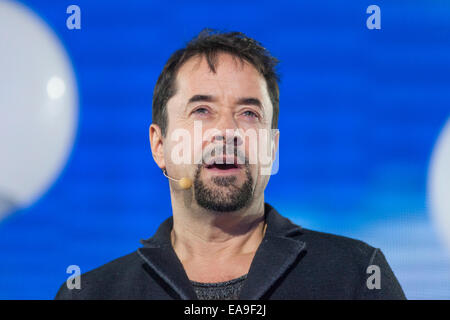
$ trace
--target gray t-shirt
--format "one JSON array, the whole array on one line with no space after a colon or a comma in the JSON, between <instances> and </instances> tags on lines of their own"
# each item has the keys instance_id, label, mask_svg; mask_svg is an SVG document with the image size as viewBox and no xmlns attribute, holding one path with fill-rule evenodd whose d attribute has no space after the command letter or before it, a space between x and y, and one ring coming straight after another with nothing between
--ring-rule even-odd
<instances>
[{"instance_id":1,"label":"gray t-shirt","mask_svg":"<svg viewBox=\"0 0 450 320\"><path fill-rule=\"evenodd\" d=\"M225 282L213 283L203 283L192 281L191 282L193 286L199 300L238 300L240 291L248 275L246 274L242 276Z\"/></svg>"}]
</instances>

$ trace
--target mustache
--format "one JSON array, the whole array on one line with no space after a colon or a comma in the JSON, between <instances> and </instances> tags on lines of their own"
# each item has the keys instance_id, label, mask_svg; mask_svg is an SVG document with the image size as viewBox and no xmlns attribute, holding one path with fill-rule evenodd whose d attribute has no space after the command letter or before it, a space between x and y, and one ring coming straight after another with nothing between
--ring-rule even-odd
<instances>
[{"instance_id":1,"label":"mustache","mask_svg":"<svg viewBox=\"0 0 450 320\"><path fill-rule=\"evenodd\" d=\"M202 155L202 163L205 164L221 163L232 164L239 164L248 165L249 161L245 154L245 152L239 148L234 146L233 147L216 144L217 145L211 145L206 148L205 149Z\"/></svg>"}]
</instances>

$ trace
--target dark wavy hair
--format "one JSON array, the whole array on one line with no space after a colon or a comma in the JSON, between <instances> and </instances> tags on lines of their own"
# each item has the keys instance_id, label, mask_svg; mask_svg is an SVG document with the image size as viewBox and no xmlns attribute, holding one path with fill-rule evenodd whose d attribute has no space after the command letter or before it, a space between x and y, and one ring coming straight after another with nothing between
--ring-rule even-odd
<instances>
[{"instance_id":1,"label":"dark wavy hair","mask_svg":"<svg viewBox=\"0 0 450 320\"><path fill-rule=\"evenodd\" d=\"M276 71L276 66L279 61L271 55L260 43L240 32L229 32L223 33L208 29L204 29L197 36L187 43L186 47L178 50L173 53L166 63L158 79L154 89L152 107L152 115L153 123L157 124L161 129L163 137L165 137L168 123L167 110L166 106L168 101L176 92L176 76L179 69L186 61L195 56L205 56L208 64L212 72L216 72L217 53L227 53L249 63L254 66L265 79L268 91L273 108L272 128L276 129L278 125L279 103L279 77Z\"/></svg>"}]
</instances>

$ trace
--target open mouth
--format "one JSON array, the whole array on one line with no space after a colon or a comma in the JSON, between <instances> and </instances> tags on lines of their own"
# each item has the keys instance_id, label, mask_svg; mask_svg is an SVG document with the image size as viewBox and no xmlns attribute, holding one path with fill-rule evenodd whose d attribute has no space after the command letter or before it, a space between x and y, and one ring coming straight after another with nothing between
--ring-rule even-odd
<instances>
[{"instance_id":1,"label":"open mouth","mask_svg":"<svg viewBox=\"0 0 450 320\"><path fill-rule=\"evenodd\" d=\"M217 158L213 160L213 162L205 165L206 169L212 169L225 171L228 170L239 169L241 165L239 165L236 157L224 157L222 158Z\"/></svg>"},{"instance_id":2,"label":"open mouth","mask_svg":"<svg viewBox=\"0 0 450 320\"><path fill-rule=\"evenodd\" d=\"M207 165L206 168L209 169L227 170L233 169L237 169L240 167L236 164L213 164L211 165Z\"/></svg>"}]
</instances>

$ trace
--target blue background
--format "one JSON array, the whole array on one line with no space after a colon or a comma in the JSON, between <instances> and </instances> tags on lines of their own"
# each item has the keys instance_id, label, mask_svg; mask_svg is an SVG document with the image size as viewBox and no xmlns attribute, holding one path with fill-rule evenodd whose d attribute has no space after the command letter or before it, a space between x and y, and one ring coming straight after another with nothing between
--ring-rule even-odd
<instances>
[{"instance_id":1,"label":"blue background","mask_svg":"<svg viewBox=\"0 0 450 320\"><path fill-rule=\"evenodd\" d=\"M426 187L430 155L440 131L450 115L450 2L446 1L199 1L47 1L24 1L57 33L70 56L77 77L80 100L79 122L75 144L64 170L48 192L33 205L12 214L0 222L0 299L52 299L67 276L66 267L75 263L85 272L137 249L140 245L139 240L152 236L159 224L171 214L168 184L152 159L148 141L153 86L168 57L205 27L229 31L241 31L263 43L281 61L280 148L280 171L272 177L266 192L266 200L295 222L307 228L353 237L382 249L409 299L450 299L450 259L436 233L426 205ZM81 7L81 30L68 30L66 9L71 3ZM374 3L381 8L381 30L368 30L366 8Z\"/></svg>"}]
</instances>

